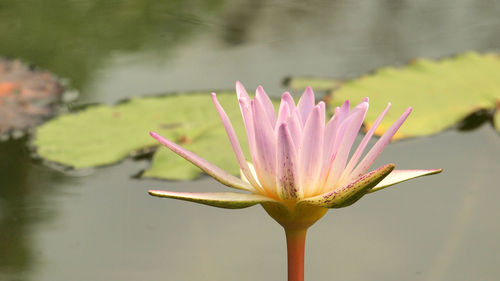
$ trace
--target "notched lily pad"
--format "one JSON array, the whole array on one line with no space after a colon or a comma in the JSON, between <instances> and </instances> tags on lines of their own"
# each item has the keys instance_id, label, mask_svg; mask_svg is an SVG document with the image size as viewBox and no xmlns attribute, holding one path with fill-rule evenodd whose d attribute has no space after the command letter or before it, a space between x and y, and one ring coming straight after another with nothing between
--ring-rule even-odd
<instances>
[{"instance_id":1,"label":"notched lily pad","mask_svg":"<svg viewBox=\"0 0 500 281\"><path fill-rule=\"evenodd\" d=\"M78 112L59 116L38 128L32 143L36 148L38 155L47 160L77 169L105 165L115 163L135 153L160 145L147 132L154 131L182 145L219 166L236 174L239 172L237 164L223 126L210 98L210 92L204 93L189 93L141 98L134 98L115 106L100 105L88 107ZM154 153L152 165L142 176L170 179L192 179L202 174L200 169L163 147L161 147ZM244 151L247 144L236 95L226 92L216 95L232 121Z\"/></svg>"},{"instance_id":2,"label":"notched lily pad","mask_svg":"<svg viewBox=\"0 0 500 281\"><path fill-rule=\"evenodd\" d=\"M8 138L10 134L15 137L23 134L25 130L39 124L56 113L56 105L61 99L64 92L64 88L57 77L49 72L30 68L18 60L9 60L0 58L0 139Z\"/></svg>"},{"instance_id":3,"label":"notched lily pad","mask_svg":"<svg viewBox=\"0 0 500 281\"><path fill-rule=\"evenodd\" d=\"M500 100L500 57L496 54L481 54L469 52L454 57L436 61L421 59L415 60L405 67L400 68L390 67L382 68L371 74L343 83L338 90L333 92L331 100L332 105L338 105L348 98L357 104L363 97L370 96L370 108L365 120L368 129L379 113L384 109L388 102L392 102L392 107L375 134L382 135L407 107L412 106L414 109L412 114L394 137L401 138L431 135L453 126L474 112L484 109L492 109ZM309 83L314 85L318 82L313 78ZM308 84L301 80L300 84Z\"/></svg>"}]
</instances>

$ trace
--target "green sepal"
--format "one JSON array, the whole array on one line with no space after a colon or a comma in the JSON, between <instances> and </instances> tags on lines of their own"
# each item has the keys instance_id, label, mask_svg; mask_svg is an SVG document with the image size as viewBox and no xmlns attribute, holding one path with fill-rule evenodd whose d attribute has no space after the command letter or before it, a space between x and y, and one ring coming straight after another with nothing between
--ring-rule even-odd
<instances>
[{"instance_id":1,"label":"green sepal","mask_svg":"<svg viewBox=\"0 0 500 281\"><path fill-rule=\"evenodd\" d=\"M201 193L178 192L154 190L150 190L149 194L153 196L182 200L216 207L230 209L239 209L248 207L265 202L275 202L275 200L271 198L260 195L230 192Z\"/></svg>"},{"instance_id":2,"label":"green sepal","mask_svg":"<svg viewBox=\"0 0 500 281\"><path fill-rule=\"evenodd\" d=\"M299 204L308 204L328 208L339 208L346 207L354 203L366 194L391 172L395 166L394 164L387 164L375 170L361 176L354 181L344 186L314 197L304 199L299 202Z\"/></svg>"}]
</instances>

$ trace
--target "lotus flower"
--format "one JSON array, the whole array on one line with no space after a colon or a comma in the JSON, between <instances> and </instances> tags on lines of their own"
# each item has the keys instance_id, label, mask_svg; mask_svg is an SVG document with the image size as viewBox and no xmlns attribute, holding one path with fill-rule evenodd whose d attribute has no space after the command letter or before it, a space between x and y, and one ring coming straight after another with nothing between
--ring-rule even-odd
<instances>
[{"instance_id":1,"label":"lotus flower","mask_svg":"<svg viewBox=\"0 0 500 281\"><path fill-rule=\"evenodd\" d=\"M371 171L370 167L412 111L410 107L402 115L369 150L365 153L368 144L375 131L389 109L391 104L379 115L350 157L352 147L364 120L369 104L368 97L351 109L349 100L336 109L333 116L325 125L325 102L316 103L313 91L309 86L296 104L288 92L283 93L277 115L271 101L261 86L257 87L255 98L251 99L242 84L237 81L236 91L248 139L251 157L251 164L244 156L235 132L227 115L217 99L216 94L212 92L212 99L223 123L241 170L241 179L232 175L173 142L153 132L149 133L162 144L192 163L223 184L247 192L199 193L176 192L149 190L150 195L184 200L224 208L244 208L260 203L272 218L283 226L287 237L288 255L288 275L290 281L303 281L303 266L305 235L308 228L326 213L329 208L338 208L350 205L368 193L374 192L403 181L426 175L440 173L441 169L425 170L394 170L395 164L387 164Z\"/></svg>"}]
</instances>

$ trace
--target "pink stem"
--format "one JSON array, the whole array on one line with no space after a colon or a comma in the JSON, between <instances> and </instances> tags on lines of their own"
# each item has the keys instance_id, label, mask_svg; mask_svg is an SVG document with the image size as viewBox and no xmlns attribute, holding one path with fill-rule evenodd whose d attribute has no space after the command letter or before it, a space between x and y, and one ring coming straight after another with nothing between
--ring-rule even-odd
<instances>
[{"instance_id":1,"label":"pink stem","mask_svg":"<svg viewBox=\"0 0 500 281\"><path fill-rule=\"evenodd\" d=\"M285 228L285 231L287 243L288 269L288 281L304 281L304 260L305 244L307 228Z\"/></svg>"}]
</instances>

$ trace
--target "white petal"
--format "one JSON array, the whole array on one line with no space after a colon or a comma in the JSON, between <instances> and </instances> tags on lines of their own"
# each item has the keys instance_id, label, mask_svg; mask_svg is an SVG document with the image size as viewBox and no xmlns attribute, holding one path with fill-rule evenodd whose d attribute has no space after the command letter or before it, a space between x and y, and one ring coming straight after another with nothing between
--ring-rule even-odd
<instances>
[{"instance_id":1,"label":"white petal","mask_svg":"<svg viewBox=\"0 0 500 281\"><path fill-rule=\"evenodd\" d=\"M398 183L402 182L419 177L424 176L440 173L443 169L430 169L428 170L394 170L386 177L372 189L368 192L374 192L380 190Z\"/></svg>"}]
</instances>

